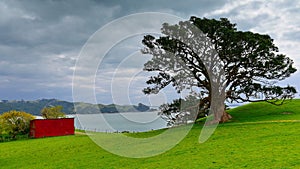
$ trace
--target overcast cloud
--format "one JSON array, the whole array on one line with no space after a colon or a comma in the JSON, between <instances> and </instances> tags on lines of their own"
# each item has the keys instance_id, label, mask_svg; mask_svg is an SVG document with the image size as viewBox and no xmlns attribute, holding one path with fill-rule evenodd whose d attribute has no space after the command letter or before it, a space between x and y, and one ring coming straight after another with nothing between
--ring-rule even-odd
<instances>
[{"instance_id":1,"label":"overcast cloud","mask_svg":"<svg viewBox=\"0 0 300 169\"><path fill-rule=\"evenodd\" d=\"M17 99L33 100L43 98L54 98L72 101L72 78L77 56L85 43L93 33L106 24L120 17L139 12L161 12L175 15L188 20L191 15L212 18L228 17L232 22L237 23L238 29L252 31L271 35L280 51L293 59L297 68L300 69L300 3L296 1L252 1L248 0L234 1L188 0L182 1L166 0L162 2L157 0L125 0L121 1L111 0L96 1L92 0L71 0L23 1L5 0L0 2L0 99L12 100ZM111 52L104 66L108 66L97 74L96 86L97 98L101 103L112 103L110 92L110 80L106 77L111 77L114 73L113 67L119 63L118 54L122 55L128 51L133 52L141 47L132 48L129 44L123 46ZM141 92L142 84L135 81L143 77L138 75L134 82L139 90L130 89L133 93L134 98L132 102L136 103L140 100L146 103L147 101L142 99ZM296 86L300 89L299 80L300 76L298 72L285 82ZM130 78L132 69L140 69L134 66L129 69L122 69L122 79ZM125 104L127 101L119 101Z\"/></svg>"}]
</instances>

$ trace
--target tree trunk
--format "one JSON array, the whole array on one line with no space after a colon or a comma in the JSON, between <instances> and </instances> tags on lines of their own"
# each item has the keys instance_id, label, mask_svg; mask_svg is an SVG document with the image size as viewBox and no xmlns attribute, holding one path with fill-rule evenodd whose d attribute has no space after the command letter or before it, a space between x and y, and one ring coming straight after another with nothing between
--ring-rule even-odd
<instances>
[{"instance_id":1,"label":"tree trunk","mask_svg":"<svg viewBox=\"0 0 300 169\"><path fill-rule=\"evenodd\" d=\"M220 120L220 121L218 122L223 123L228 121L233 117L224 110Z\"/></svg>"}]
</instances>

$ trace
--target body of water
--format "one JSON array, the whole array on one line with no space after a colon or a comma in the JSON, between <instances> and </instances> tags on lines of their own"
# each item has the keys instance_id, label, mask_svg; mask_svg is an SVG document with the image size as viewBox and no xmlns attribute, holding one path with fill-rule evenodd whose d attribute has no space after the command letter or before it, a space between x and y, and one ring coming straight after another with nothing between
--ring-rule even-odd
<instances>
[{"instance_id":1,"label":"body of water","mask_svg":"<svg viewBox=\"0 0 300 169\"><path fill-rule=\"evenodd\" d=\"M157 114L157 112L128 112L124 113L116 113L82 114L70 115L75 117L75 128L80 129L91 131L104 132L120 132L124 131L137 132L147 131L159 129L167 127L166 121L160 118Z\"/></svg>"},{"instance_id":2,"label":"body of water","mask_svg":"<svg viewBox=\"0 0 300 169\"><path fill-rule=\"evenodd\" d=\"M67 117L75 117L75 128L84 130L102 132L123 132L121 131L138 132L155 130L167 127L167 122L161 118L157 115L157 111L152 112L137 112L115 113L110 113L88 114L81 114L67 115ZM243 104L231 104L228 108L234 108ZM41 119L41 116L36 116L36 118Z\"/></svg>"}]
</instances>

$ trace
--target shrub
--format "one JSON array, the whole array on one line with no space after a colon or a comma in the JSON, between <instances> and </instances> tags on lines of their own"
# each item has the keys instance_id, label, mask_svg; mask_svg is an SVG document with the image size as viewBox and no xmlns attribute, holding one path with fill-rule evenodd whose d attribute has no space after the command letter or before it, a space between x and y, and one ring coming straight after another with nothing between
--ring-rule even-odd
<instances>
[{"instance_id":1,"label":"shrub","mask_svg":"<svg viewBox=\"0 0 300 169\"><path fill-rule=\"evenodd\" d=\"M6 112L1 115L0 116L0 128L1 134L7 134L11 136L12 138L16 138L17 135L22 134L20 135L28 134L30 129L30 121L34 119L35 117L32 115L22 111L11 110L13 111Z\"/></svg>"}]
</instances>

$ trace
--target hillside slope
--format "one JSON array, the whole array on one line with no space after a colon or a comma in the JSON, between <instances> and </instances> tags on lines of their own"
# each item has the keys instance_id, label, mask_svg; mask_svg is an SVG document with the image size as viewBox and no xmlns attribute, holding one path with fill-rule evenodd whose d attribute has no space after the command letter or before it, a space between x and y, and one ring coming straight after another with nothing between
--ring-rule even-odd
<instances>
[{"instance_id":1,"label":"hillside slope","mask_svg":"<svg viewBox=\"0 0 300 169\"><path fill-rule=\"evenodd\" d=\"M280 121L289 120L300 120L300 99L293 99L295 100L291 100L284 102L284 104L279 106L273 105L265 102L261 102L251 103L237 107L228 111L233 117L234 118L230 121L233 122L247 122L268 121L275 121L282 120Z\"/></svg>"},{"instance_id":2,"label":"hillside slope","mask_svg":"<svg viewBox=\"0 0 300 169\"><path fill-rule=\"evenodd\" d=\"M127 158L115 155L101 148L85 135L81 135L14 141L12 142L0 143L0 167L7 168L119 168L129 169L134 168L185 168L189 169L200 168L226 168L230 169L235 168L300 168L300 155L299 157L300 146L299 142L300 138L299 132L300 124L299 120L300 114L300 100L294 100L280 107L275 106L264 103L253 103L236 108L229 111L235 118L230 122L218 125L217 129L213 134L205 143L201 144L198 142L199 136L202 126L196 123L186 137L172 149L160 155L148 158ZM138 138L152 137L161 133L165 130L158 130L149 132L135 133L126 133L126 135ZM129 150L140 148L139 145L125 145L129 146ZM101 135L105 138L110 134L123 134L121 133L105 133ZM171 138L165 138L166 141Z\"/></svg>"}]
</instances>

